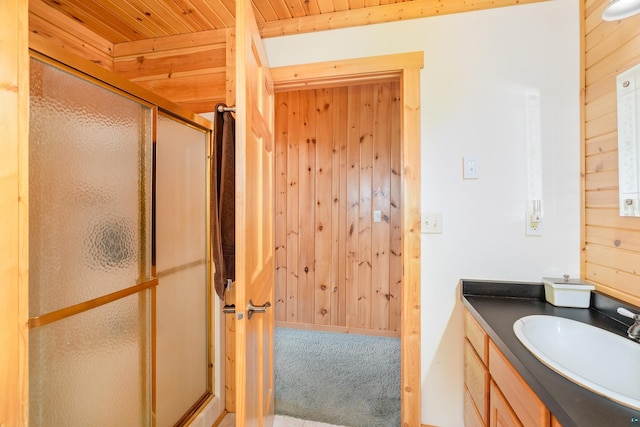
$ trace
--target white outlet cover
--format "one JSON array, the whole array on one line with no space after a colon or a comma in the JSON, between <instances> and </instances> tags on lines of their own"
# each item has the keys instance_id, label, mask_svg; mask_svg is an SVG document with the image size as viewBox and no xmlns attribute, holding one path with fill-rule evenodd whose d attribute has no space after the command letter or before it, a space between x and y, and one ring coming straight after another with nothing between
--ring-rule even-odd
<instances>
[{"instance_id":1,"label":"white outlet cover","mask_svg":"<svg viewBox=\"0 0 640 427\"><path fill-rule=\"evenodd\" d=\"M525 219L525 232L526 236L542 236L543 234L543 222L533 223L529 220L529 215L527 215Z\"/></svg>"},{"instance_id":2,"label":"white outlet cover","mask_svg":"<svg viewBox=\"0 0 640 427\"><path fill-rule=\"evenodd\" d=\"M531 222L531 214L527 208L525 215L525 235L535 237L542 236L544 231L543 228L543 223L542 218L536 222Z\"/></svg>"}]
</instances>

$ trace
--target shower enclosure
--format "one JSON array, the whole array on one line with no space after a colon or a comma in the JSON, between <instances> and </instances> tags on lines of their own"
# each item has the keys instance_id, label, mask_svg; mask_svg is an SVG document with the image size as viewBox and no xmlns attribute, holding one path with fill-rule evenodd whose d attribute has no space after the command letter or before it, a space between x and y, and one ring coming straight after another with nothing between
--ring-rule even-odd
<instances>
[{"instance_id":1,"label":"shower enclosure","mask_svg":"<svg viewBox=\"0 0 640 427\"><path fill-rule=\"evenodd\" d=\"M33 53L30 66L29 235L29 425L158 426L173 425L189 418L212 394L210 290L208 224L208 158L212 128L206 120L194 122L162 107Z\"/></svg>"}]
</instances>

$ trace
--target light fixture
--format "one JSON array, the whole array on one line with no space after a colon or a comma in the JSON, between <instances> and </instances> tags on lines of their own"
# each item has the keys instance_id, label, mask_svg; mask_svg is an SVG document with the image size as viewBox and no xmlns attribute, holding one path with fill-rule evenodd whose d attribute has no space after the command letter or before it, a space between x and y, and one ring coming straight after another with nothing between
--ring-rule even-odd
<instances>
[{"instance_id":1,"label":"light fixture","mask_svg":"<svg viewBox=\"0 0 640 427\"><path fill-rule=\"evenodd\" d=\"M602 19L606 21L611 21L623 19L634 15L640 12L640 0L611 0L609 4L604 8L602 15Z\"/></svg>"}]
</instances>

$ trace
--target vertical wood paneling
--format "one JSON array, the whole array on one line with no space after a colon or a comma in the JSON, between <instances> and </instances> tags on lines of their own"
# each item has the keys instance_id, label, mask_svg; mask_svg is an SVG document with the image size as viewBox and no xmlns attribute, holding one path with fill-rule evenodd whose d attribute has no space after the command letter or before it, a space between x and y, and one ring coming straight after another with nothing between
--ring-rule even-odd
<instances>
[{"instance_id":1,"label":"vertical wood paneling","mask_svg":"<svg viewBox=\"0 0 640 427\"><path fill-rule=\"evenodd\" d=\"M583 183L583 237L582 276L595 283L598 290L640 306L640 274L633 266L638 255L640 223L637 218L620 217L618 212L617 121L615 76L640 61L640 16L634 16L622 21L606 22L601 19L602 10L608 2L604 0L597 0L583 5L582 44L584 49L582 53L584 94L582 165L584 178Z\"/></svg>"},{"instance_id":2,"label":"vertical wood paneling","mask_svg":"<svg viewBox=\"0 0 640 427\"><path fill-rule=\"evenodd\" d=\"M299 92L290 92L288 96L288 137L287 190L287 283L287 321L298 322L298 293L299 271L298 255L299 249L299 187L299 157L300 123ZM276 170L283 166L276 163ZM280 123L279 119L276 124Z\"/></svg>"},{"instance_id":3,"label":"vertical wood paneling","mask_svg":"<svg viewBox=\"0 0 640 427\"><path fill-rule=\"evenodd\" d=\"M375 85L373 90L374 98L373 164L372 188L372 208L374 212L380 211L380 222L372 222L372 286L371 303L372 309L371 328L385 330L389 328L389 315L376 315L380 313L389 313L389 292L390 286L389 279L390 219L390 142L391 133L389 117L391 109L391 89L388 84L383 85Z\"/></svg>"},{"instance_id":4,"label":"vertical wood paneling","mask_svg":"<svg viewBox=\"0 0 640 427\"><path fill-rule=\"evenodd\" d=\"M278 256L276 270L286 269L286 275L278 274L276 288L287 295L278 298L276 309L287 313L276 313L277 318L298 323L398 332L400 328L400 298L402 279L401 256L400 132L399 83L387 82L358 86L287 92L278 95L278 114L287 114L287 120L276 117L276 153L286 150L286 163L284 152L276 158L276 175L288 177L278 180L276 213L285 212L286 220L277 220L277 227L286 227L286 258ZM380 211L381 222L373 222L374 211ZM296 114L294 105L299 105L300 114ZM292 274L291 267L299 269L296 275ZM282 231L276 230L276 236L283 236Z\"/></svg>"},{"instance_id":5,"label":"vertical wood paneling","mask_svg":"<svg viewBox=\"0 0 640 427\"><path fill-rule=\"evenodd\" d=\"M348 122L347 147L347 216L346 242L347 254L346 260L347 268L345 281L346 291L346 326L358 326L358 318L359 306L358 302L359 292L358 244L359 228L360 160L359 140L360 130L359 111L361 88L358 86L348 88L347 118Z\"/></svg>"},{"instance_id":6,"label":"vertical wood paneling","mask_svg":"<svg viewBox=\"0 0 640 427\"><path fill-rule=\"evenodd\" d=\"M337 193L334 198L334 212L337 207L337 222L332 226L335 233L334 239L337 243L337 253L334 253L332 268L337 269L337 280L334 284L334 290L338 290L331 302L339 308L333 312L338 312L337 320L331 324L338 325L346 325L346 304L347 242L346 236L347 224L347 151L347 141L348 125L346 113L348 104L347 88L344 87L334 91L334 133L334 166L335 158L339 156L338 167L334 167L334 180Z\"/></svg>"},{"instance_id":7,"label":"vertical wood paneling","mask_svg":"<svg viewBox=\"0 0 640 427\"><path fill-rule=\"evenodd\" d=\"M331 93L329 89L321 89L316 92L315 106L316 116L316 162L315 177L316 181L315 232L315 295L314 324L320 324L327 325L331 323L331 264L332 238L331 234L332 206L331 198L332 194L332 164L333 136L332 127L333 117Z\"/></svg>"},{"instance_id":8,"label":"vertical wood paneling","mask_svg":"<svg viewBox=\"0 0 640 427\"><path fill-rule=\"evenodd\" d=\"M275 140L275 162L282 166L276 170L275 176L276 186L275 215L275 290L275 321L286 321L287 279L287 174L288 167L287 160L287 121L288 117L287 94L280 93L275 95L275 105L276 113L275 117L278 122L276 126L277 131L274 136Z\"/></svg>"},{"instance_id":9,"label":"vertical wood paneling","mask_svg":"<svg viewBox=\"0 0 640 427\"><path fill-rule=\"evenodd\" d=\"M299 151L299 241L298 312L298 321L304 323L313 323L314 319L315 261L315 182L316 139L315 91L306 92L307 96L300 96L300 111L299 124L301 128Z\"/></svg>"},{"instance_id":10,"label":"vertical wood paneling","mask_svg":"<svg viewBox=\"0 0 640 427\"><path fill-rule=\"evenodd\" d=\"M371 251L371 221L372 213L371 208L372 188L373 152L373 99L372 86L368 85L363 87L361 92L360 115L360 185L358 241L358 281L359 285L358 304L358 326L362 328L369 328L371 323L372 266Z\"/></svg>"}]
</instances>

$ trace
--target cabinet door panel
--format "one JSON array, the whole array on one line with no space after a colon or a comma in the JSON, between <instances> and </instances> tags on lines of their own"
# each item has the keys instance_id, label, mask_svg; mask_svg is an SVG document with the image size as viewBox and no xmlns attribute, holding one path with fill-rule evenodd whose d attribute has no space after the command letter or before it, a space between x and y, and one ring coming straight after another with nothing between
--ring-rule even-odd
<instances>
[{"instance_id":1,"label":"cabinet door panel","mask_svg":"<svg viewBox=\"0 0 640 427\"><path fill-rule=\"evenodd\" d=\"M472 399L468 389L465 386L464 393L464 423L465 427L486 427L486 425L483 421Z\"/></svg>"},{"instance_id":2,"label":"cabinet door panel","mask_svg":"<svg viewBox=\"0 0 640 427\"><path fill-rule=\"evenodd\" d=\"M492 341L489 341L489 369L492 380L494 381L502 392L524 426L529 427L550 427L550 415L549 411L544 404L522 378Z\"/></svg>"},{"instance_id":3,"label":"cabinet door panel","mask_svg":"<svg viewBox=\"0 0 640 427\"><path fill-rule=\"evenodd\" d=\"M519 420L517 416L493 381L491 381L490 390L490 427L523 427L523 424Z\"/></svg>"}]
</instances>

